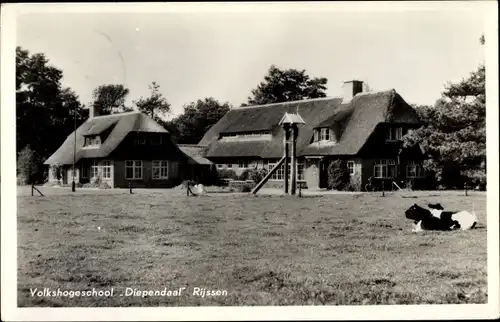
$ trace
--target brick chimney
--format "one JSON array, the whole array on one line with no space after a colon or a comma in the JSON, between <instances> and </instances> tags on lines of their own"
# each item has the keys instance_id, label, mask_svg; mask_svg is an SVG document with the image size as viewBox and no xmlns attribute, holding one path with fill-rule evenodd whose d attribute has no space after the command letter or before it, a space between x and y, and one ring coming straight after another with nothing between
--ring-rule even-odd
<instances>
[{"instance_id":1,"label":"brick chimney","mask_svg":"<svg viewBox=\"0 0 500 322\"><path fill-rule=\"evenodd\" d=\"M91 119L95 117L100 115L100 107L93 104L90 106L89 107L89 119Z\"/></svg>"},{"instance_id":2,"label":"brick chimney","mask_svg":"<svg viewBox=\"0 0 500 322\"><path fill-rule=\"evenodd\" d=\"M357 94L363 92L363 81L356 80L353 80L349 81L345 81L343 86L342 89L343 90L342 101L343 103L347 103L350 102L353 97Z\"/></svg>"}]
</instances>

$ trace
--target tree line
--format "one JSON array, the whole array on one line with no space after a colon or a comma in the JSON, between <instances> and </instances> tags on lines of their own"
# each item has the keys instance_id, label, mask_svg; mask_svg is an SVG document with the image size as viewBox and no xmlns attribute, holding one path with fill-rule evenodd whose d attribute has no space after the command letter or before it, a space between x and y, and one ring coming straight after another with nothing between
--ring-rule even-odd
<instances>
[{"instance_id":1,"label":"tree line","mask_svg":"<svg viewBox=\"0 0 500 322\"><path fill-rule=\"evenodd\" d=\"M425 126L404 136L404 144L408 147L420 145L426 157L424 168L435 176L437 183L447 188L457 188L465 182L475 185L486 185L485 76L485 67L482 65L459 83L448 83L439 100L432 106L414 106ZM72 89L62 85L63 71L49 63L48 58L42 53L31 54L27 49L16 47L16 142L18 171L26 182L43 182L44 176L42 164L62 143L73 130L75 119L77 128L89 117L89 110ZM92 91L92 101L88 104L99 109L102 115L138 110L148 115L167 129L176 143L183 144L197 144L206 131L233 107L229 102L220 102L212 97L203 98L183 105L183 113L171 119L171 105L161 92L160 85L154 81L149 86L149 95L132 101L132 106L125 105L130 91L122 84L102 84ZM325 97L328 80L323 77L311 77L305 70L285 69L272 65L263 80L253 89L243 106L257 105ZM479 41L484 45L484 36Z\"/></svg>"}]
</instances>

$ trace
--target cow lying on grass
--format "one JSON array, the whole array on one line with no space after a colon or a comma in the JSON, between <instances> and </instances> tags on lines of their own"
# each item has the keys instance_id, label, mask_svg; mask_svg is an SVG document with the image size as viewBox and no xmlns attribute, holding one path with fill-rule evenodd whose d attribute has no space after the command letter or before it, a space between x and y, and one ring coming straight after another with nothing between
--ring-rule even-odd
<instances>
[{"instance_id":1,"label":"cow lying on grass","mask_svg":"<svg viewBox=\"0 0 500 322\"><path fill-rule=\"evenodd\" d=\"M431 214L435 217L447 221L452 221L457 224L453 227L456 229L460 229L465 230L472 229L476 226L477 222L477 217L474 211L470 212L466 211L445 211L441 204L437 203L438 204L428 204Z\"/></svg>"},{"instance_id":2,"label":"cow lying on grass","mask_svg":"<svg viewBox=\"0 0 500 322\"><path fill-rule=\"evenodd\" d=\"M416 232L424 230L441 230L445 231L454 229L459 223L454 221L450 218L439 218L432 215L431 211L428 210L421 207L414 203L409 209L405 211L405 217L414 221L412 232Z\"/></svg>"},{"instance_id":3,"label":"cow lying on grass","mask_svg":"<svg viewBox=\"0 0 500 322\"><path fill-rule=\"evenodd\" d=\"M445 231L459 229L466 230L474 228L477 222L477 218L474 212L470 213L466 211L454 212L448 211L444 211L443 207L439 204L430 204L428 205L431 210L425 209L414 203L405 213L406 218L414 220L412 232L416 232L424 230L441 230Z\"/></svg>"}]
</instances>

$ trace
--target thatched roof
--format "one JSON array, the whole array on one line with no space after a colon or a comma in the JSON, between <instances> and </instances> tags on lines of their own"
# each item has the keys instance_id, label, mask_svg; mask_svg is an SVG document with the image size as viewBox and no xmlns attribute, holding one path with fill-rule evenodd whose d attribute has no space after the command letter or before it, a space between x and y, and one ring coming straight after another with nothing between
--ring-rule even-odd
<instances>
[{"instance_id":1,"label":"thatched roof","mask_svg":"<svg viewBox=\"0 0 500 322\"><path fill-rule=\"evenodd\" d=\"M84 122L76 131L76 163L81 159L90 158L100 158L107 157L122 141L130 132L145 132L168 133L164 128L148 116L139 112L132 112L108 115L91 118ZM52 165L57 163L60 164L72 164L75 138L74 131L66 139L57 151L46 160L44 164ZM83 148L85 139L85 136L99 134L105 131L110 131L106 139L102 142L100 147L91 149Z\"/></svg>"},{"instance_id":2,"label":"thatched roof","mask_svg":"<svg viewBox=\"0 0 500 322\"><path fill-rule=\"evenodd\" d=\"M297 151L297 156L324 155L354 155L358 152L379 123L389 122L394 123L419 123L416 112L407 104L395 90L382 91L384 92L358 94L345 105L340 98L324 98L247 107L236 108L231 110L205 134L199 144L208 146L206 158L227 157L246 157L279 158L283 153L283 132L278 123L285 113L298 113L307 124L298 126ZM272 141L219 141L220 134L258 131L271 130L273 137ZM313 129L318 127L330 127L335 129L340 140L335 144L319 145L312 143Z\"/></svg>"},{"instance_id":3,"label":"thatched roof","mask_svg":"<svg viewBox=\"0 0 500 322\"><path fill-rule=\"evenodd\" d=\"M184 144L178 144L179 149L185 154L189 157L188 162L188 163L193 164L208 165L212 164L212 162L204 157L206 152L207 147L205 146L194 145Z\"/></svg>"}]
</instances>

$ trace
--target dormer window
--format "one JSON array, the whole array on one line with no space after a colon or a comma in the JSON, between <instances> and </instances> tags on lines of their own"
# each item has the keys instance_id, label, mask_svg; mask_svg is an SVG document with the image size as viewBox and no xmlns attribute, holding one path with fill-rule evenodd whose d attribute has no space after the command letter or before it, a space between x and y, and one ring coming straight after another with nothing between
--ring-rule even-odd
<instances>
[{"instance_id":1,"label":"dormer window","mask_svg":"<svg viewBox=\"0 0 500 322\"><path fill-rule=\"evenodd\" d=\"M329 128L319 128L314 130L314 142L323 141L334 141L334 139L333 130Z\"/></svg>"},{"instance_id":2,"label":"dormer window","mask_svg":"<svg viewBox=\"0 0 500 322\"><path fill-rule=\"evenodd\" d=\"M272 135L271 131L267 130L263 131L253 131L249 132L231 133L224 133L220 134L220 136L219 140L226 141L263 141L272 140Z\"/></svg>"},{"instance_id":3,"label":"dormer window","mask_svg":"<svg viewBox=\"0 0 500 322\"><path fill-rule=\"evenodd\" d=\"M145 135L141 134L138 134L135 139L135 144L138 145L145 145L146 143L146 139Z\"/></svg>"},{"instance_id":4,"label":"dormer window","mask_svg":"<svg viewBox=\"0 0 500 322\"><path fill-rule=\"evenodd\" d=\"M161 145L162 143L162 137L159 135L155 135L153 136L152 136L150 140L152 146L153 145Z\"/></svg>"},{"instance_id":5,"label":"dormer window","mask_svg":"<svg viewBox=\"0 0 500 322\"><path fill-rule=\"evenodd\" d=\"M387 132L387 141L397 141L402 140L403 135L403 131L402 127L395 127L393 128L389 128Z\"/></svg>"},{"instance_id":6,"label":"dormer window","mask_svg":"<svg viewBox=\"0 0 500 322\"><path fill-rule=\"evenodd\" d=\"M86 136L85 139L84 146L87 147L99 147L101 144L101 140L100 136L96 135L92 136Z\"/></svg>"}]
</instances>

